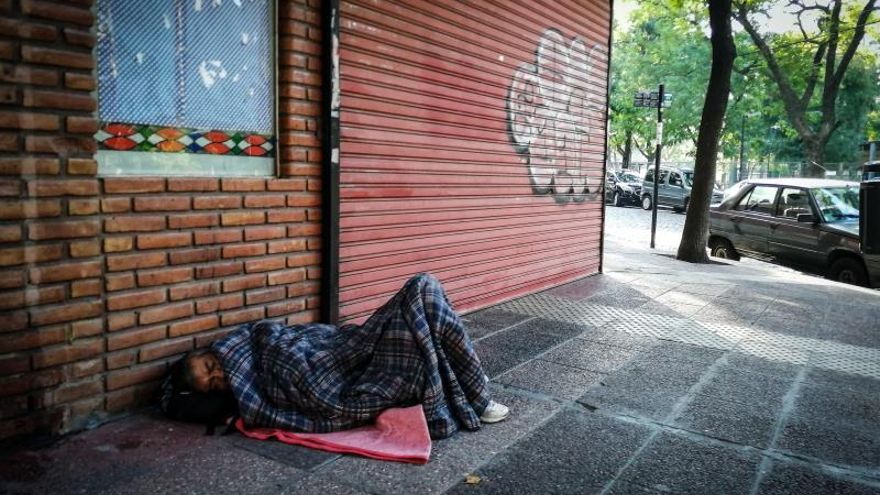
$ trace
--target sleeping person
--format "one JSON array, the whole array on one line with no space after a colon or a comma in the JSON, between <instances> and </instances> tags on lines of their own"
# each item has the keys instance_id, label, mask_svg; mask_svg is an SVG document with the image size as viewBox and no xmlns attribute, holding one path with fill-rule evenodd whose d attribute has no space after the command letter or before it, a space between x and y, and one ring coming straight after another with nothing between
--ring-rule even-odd
<instances>
[{"instance_id":1,"label":"sleeping person","mask_svg":"<svg viewBox=\"0 0 880 495\"><path fill-rule=\"evenodd\" d=\"M335 326L322 324L285 326L278 322L266 320L240 327L212 345L210 350L190 353L172 367L172 372L163 385L162 409L172 418L220 423L236 411L247 426L285 429L300 432L320 433L344 430L370 423L385 409L421 404L432 439L446 438L460 429L477 430L481 423L494 423L505 419L510 414L507 407L491 400L487 378L461 321L452 308L439 282L430 275L422 274L410 279L399 292L362 325Z\"/></svg>"}]
</instances>

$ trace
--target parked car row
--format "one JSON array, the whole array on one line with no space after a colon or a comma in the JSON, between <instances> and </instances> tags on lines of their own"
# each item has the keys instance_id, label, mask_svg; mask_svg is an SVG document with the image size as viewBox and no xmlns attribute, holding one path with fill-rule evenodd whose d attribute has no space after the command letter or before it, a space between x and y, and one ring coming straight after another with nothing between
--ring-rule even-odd
<instances>
[{"instance_id":1,"label":"parked car row","mask_svg":"<svg viewBox=\"0 0 880 495\"><path fill-rule=\"evenodd\" d=\"M868 259L860 252L859 229L859 183L822 179L763 179L744 181L731 188L727 196L721 203L710 208L710 234L708 243L712 256L736 260L742 255L773 259L791 265L822 271L831 279L856 285L880 287L880 268L874 259Z\"/></svg>"},{"instance_id":2,"label":"parked car row","mask_svg":"<svg viewBox=\"0 0 880 495\"><path fill-rule=\"evenodd\" d=\"M654 168L649 168L643 179L634 173L626 170L614 172L609 170L606 174L605 201L618 206L635 206L640 205L646 210L650 210L655 202L654 193ZM686 212L690 204L691 193L694 171L689 168L677 168L661 167L659 173L658 189L656 201L659 206L670 207L679 212ZM712 203L720 203L723 197L722 191L715 189L712 196Z\"/></svg>"}]
</instances>

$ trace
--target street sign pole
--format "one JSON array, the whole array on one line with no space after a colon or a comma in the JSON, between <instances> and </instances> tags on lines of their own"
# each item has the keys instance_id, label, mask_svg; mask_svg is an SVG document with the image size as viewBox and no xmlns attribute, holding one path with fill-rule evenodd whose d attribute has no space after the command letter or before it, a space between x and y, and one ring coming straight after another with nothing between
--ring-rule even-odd
<instances>
[{"instance_id":1,"label":"street sign pole","mask_svg":"<svg viewBox=\"0 0 880 495\"><path fill-rule=\"evenodd\" d=\"M663 135L663 123L662 118L663 114L664 92L664 85L660 83L658 92L659 96L657 100L657 130L655 159L653 189L652 202L652 219L650 249L655 249L655 242L657 222L658 201L658 197L662 143Z\"/></svg>"}]
</instances>

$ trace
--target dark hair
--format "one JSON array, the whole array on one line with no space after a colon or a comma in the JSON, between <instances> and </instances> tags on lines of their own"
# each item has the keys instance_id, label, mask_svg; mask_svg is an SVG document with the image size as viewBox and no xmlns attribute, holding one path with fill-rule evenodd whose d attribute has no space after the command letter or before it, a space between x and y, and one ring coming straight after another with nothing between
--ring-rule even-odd
<instances>
[{"instance_id":1,"label":"dark hair","mask_svg":"<svg viewBox=\"0 0 880 495\"><path fill-rule=\"evenodd\" d=\"M163 411L169 418L181 421L206 424L210 427L224 424L226 420L237 412L237 405L233 394L229 391L199 392L193 388L194 379L189 364L190 359L204 353L205 351L189 352L172 365L168 376L163 383L161 406Z\"/></svg>"}]
</instances>

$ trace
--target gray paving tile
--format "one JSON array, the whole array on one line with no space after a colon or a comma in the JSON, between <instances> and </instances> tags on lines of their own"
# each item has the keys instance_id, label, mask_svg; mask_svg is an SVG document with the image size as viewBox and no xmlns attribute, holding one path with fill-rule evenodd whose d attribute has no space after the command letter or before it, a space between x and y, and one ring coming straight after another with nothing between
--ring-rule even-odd
<instances>
[{"instance_id":1,"label":"gray paving tile","mask_svg":"<svg viewBox=\"0 0 880 495\"><path fill-rule=\"evenodd\" d=\"M777 420L777 411L762 409L757 409L712 397L698 395L693 397L691 401L675 420L675 424L690 431L711 437L741 444L762 448L767 447L771 441Z\"/></svg>"},{"instance_id":2,"label":"gray paving tile","mask_svg":"<svg viewBox=\"0 0 880 495\"><path fill-rule=\"evenodd\" d=\"M604 375L542 360L537 359L526 363L518 368L507 372L499 376L496 381L501 383L567 400L574 400L581 396L591 385L595 383Z\"/></svg>"},{"instance_id":3,"label":"gray paving tile","mask_svg":"<svg viewBox=\"0 0 880 495\"><path fill-rule=\"evenodd\" d=\"M241 435L231 435L223 438L227 443L238 448L246 450L260 456L277 461L288 466L306 470L311 469L338 456L339 455L319 451L300 446L286 444L275 440L268 440L264 441L248 438Z\"/></svg>"},{"instance_id":4,"label":"gray paving tile","mask_svg":"<svg viewBox=\"0 0 880 495\"><path fill-rule=\"evenodd\" d=\"M658 489L627 483L615 482L607 492L604 493L607 495L666 495L670 492L665 489Z\"/></svg>"},{"instance_id":5,"label":"gray paving tile","mask_svg":"<svg viewBox=\"0 0 880 495\"><path fill-rule=\"evenodd\" d=\"M691 284L683 284L676 288L675 290L680 292L710 296L719 296L724 294L732 288L736 286L732 284L722 283L713 284L715 283L695 283Z\"/></svg>"},{"instance_id":6,"label":"gray paving tile","mask_svg":"<svg viewBox=\"0 0 880 495\"><path fill-rule=\"evenodd\" d=\"M686 318L692 316L702 309L706 305L700 305L677 303L666 303L656 300L654 300L638 307L638 311L651 314L667 316L677 318Z\"/></svg>"},{"instance_id":7,"label":"gray paving tile","mask_svg":"<svg viewBox=\"0 0 880 495\"><path fill-rule=\"evenodd\" d=\"M775 361L737 352L731 352L726 355L727 363L722 366L723 369L731 369L742 372L766 374L780 378L788 378L792 379L797 376L802 366L778 361Z\"/></svg>"},{"instance_id":8,"label":"gray paving tile","mask_svg":"<svg viewBox=\"0 0 880 495\"><path fill-rule=\"evenodd\" d=\"M842 477L839 473L834 474L803 466L786 463L774 462L771 470L762 481L757 491L757 495L828 495L835 494L858 495L877 495L880 491L880 483L876 480L863 480Z\"/></svg>"},{"instance_id":9,"label":"gray paving tile","mask_svg":"<svg viewBox=\"0 0 880 495\"><path fill-rule=\"evenodd\" d=\"M880 465L880 437L876 429L866 430L829 424L830 415L827 419L810 419L797 416L789 416L776 445L777 449L799 455L803 455L829 462L877 470Z\"/></svg>"},{"instance_id":10,"label":"gray paving tile","mask_svg":"<svg viewBox=\"0 0 880 495\"><path fill-rule=\"evenodd\" d=\"M493 332L504 329L521 322L529 318L529 316L502 310L495 308L489 308L475 313L471 313L462 318L468 333L473 341Z\"/></svg>"},{"instance_id":11,"label":"gray paving tile","mask_svg":"<svg viewBox=\"0 0 880 495\"><path fill-rule=\"evenodd\" d=\"M873 378L835 371L818 368L810 368L807 373L805 378L805 382L820 386L828 387L832 389L847 390L880 396L880 380Z\"/></svg>"},{"instance_id":12,"label":"gray paving tile","mask_svg":"<svg viewBox=\"0 0 880 495\"><path fill-rule=\"evenodd\" d=\"M661 340L659 344L643 351L638 357L639 359L650 360L661 360L684 361L710 364L714 362L724 355L725 351L719 349L715 349L689 344Z\"/></svg>"},{"instance_id":13,"label":"gray paving tile","mask_svg":"<svg viewBox=\"0 0 880 495\"><path fill-rule=\"evenodd\" d=\"M477 485L458 484L448 493L459 494L484 493L598 493L604 485L626 462L644 441L649 433L646 428L621 422L601 415L568 410L559 413L550 421L531 435L517 443L516 449L511 449L494 458L489 464L478 469L476 473L483 480Z\"/></svg>"},{"instance_id":14,"label":"gray paving tile","mask_svg":"<svg viewBox=\"0 0 880 495\"><path fill-rule=\"evenodd\" d=\"M653 489L679 493L695 493L695 489L704 494L723 494L748 493L754 479L760 459L758 455L734 449L699 443L666 433L661 433L645 448L634 462L619 478L620 482L640 485Z\"/></svg>"},{"instance_id":15,"label":"gray paving tile","mask_svg":"<svg viewBox=\"0 0 880 495\"><path fill-rule=\"evenodd\" d=\"M546 293L554 296L572 300L581 300L622 285L621 281L603 274L598 274L548 290Z\"/></svg>"},{"instance_id":16,"label":"gray paving tile","mask_svg":"<svg viewBox=\"0 0 880 495\"><path fill-rule=\"evenodd\" d=\"M656 338L619 331L614 329L609 326L604 327L588 329L578 337L581 339L592 341L612 346L634 349L643 349L657 345L661 342Z\"/></svg>"},{"instance_id":17,"label":"gray paving tile","mask_svg":"<svg viewBox=\"0 0 880 495\"><path fill-rule=\"evenodd\" d=\"M728 369L721 369L696 393L740 404L745 408L756 410L775 412L781 409L785 395L792 388L792 380L776 378L768 375L736 372Z\"/></svg>"},{"instance_id":18,"label":"gray paving tile","mask_svg":"<svg viewBox=\"0 0 880 495\"><path fill-rule=\"evenodd\" d=\"M639 352L634 349L601 344L592 341L576 338L559 346L541 357L543 360L574 367L599 373L609 373L616 370Z\"/></svg>"},{"instance_id":19,"label":"gray paving tile","mask_svg":"<svg viewBox=\"0 0 880 495\"><path fill-rule=\"evenodd\" d=\"M837 390L829 388L804 384L798 391L794 407L793 414L812 420L825 421L832 425L841 425L875 432L880 438L880 395L846 390Z\"/></svg>"},{"instance_id":20,"label":"gray paving tile","mask_svg":"<svg viewBox=\"0 0 880 495\"><path fill-rule=\"evenodd\" d=\"M582 301L588 303L617 307L625 309L636 309L649 302L652 300L650 297L642 295L631 295L626 297L622 297L616 293L601 293Z\"/></svg>"},{"instance_id":21,"label":"gray paving tile","mask_svg":"<svg viewBox=\"0 0 880 495\"><path fill-rule=\"evenodd\" d=\"M492 378L528 360L550 348L566 340L566 337L542 332L538 332L533 329L518 326L489 336L474 343L475 350L487 375Z\"/></svg>"},{"instance_id":22,"label":"gray paving tile","mask_svg":"<svg viewBox=\"0 0 880 495\"><path fill-rule=\"evenodd\" d=\"M576 337L581 334L590 327L567 322L536 317L517 326L514 330L521 333L542 333L556 335L566 339Z\"/></svg>"},{"instance_id":23,"label":"gray paving tile","mask_svg":"<svg viewBox=\"0 0 880 495\"><path fill-rule=\"evenodd\" d=\"M677 287L675 290L671 290L655 298L655 301L665 304L672 305L686 305L702 307L716 299L716 295L709 295L684 291Z\"/></svg>"}]
</instances>

